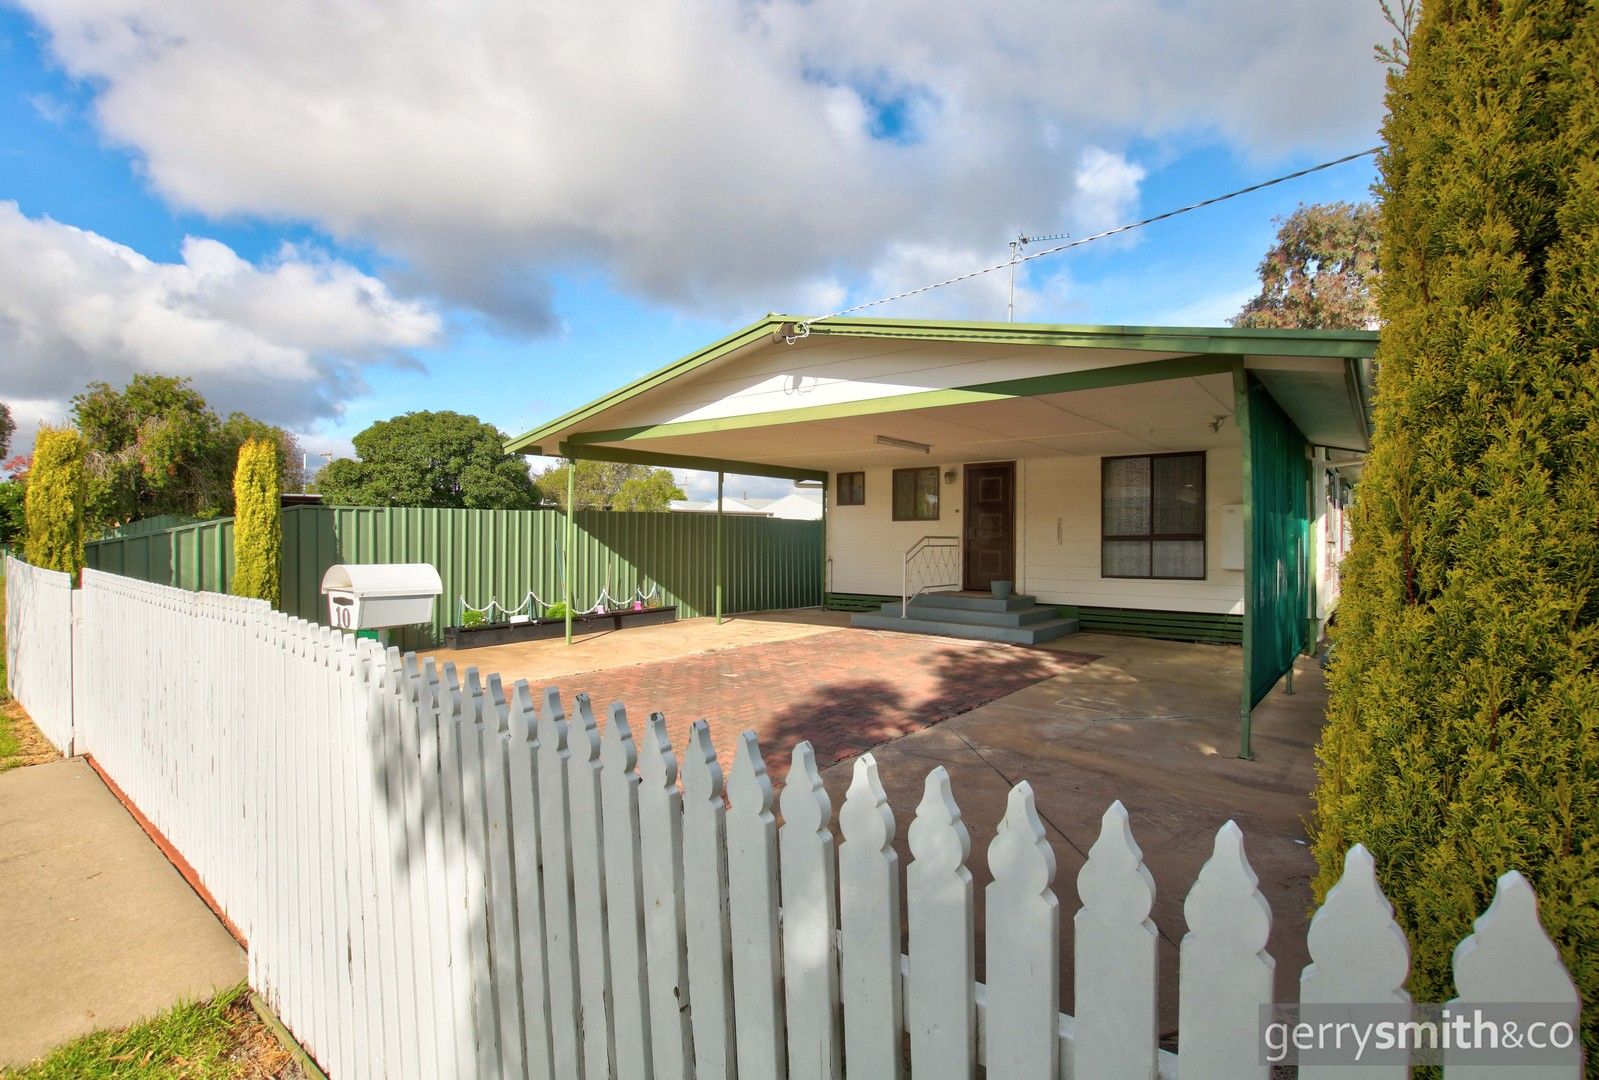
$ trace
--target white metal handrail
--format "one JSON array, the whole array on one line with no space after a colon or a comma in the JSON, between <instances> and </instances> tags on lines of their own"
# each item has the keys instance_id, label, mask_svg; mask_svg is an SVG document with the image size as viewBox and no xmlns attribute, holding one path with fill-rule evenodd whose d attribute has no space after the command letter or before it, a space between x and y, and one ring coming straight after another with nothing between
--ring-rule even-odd
<instances>
[{"instance_id":1,"label":"white metal handrail","mask_svg":"<svg viewBox=\"0 0 1599 1080\"><path fill-rule=\"evenodd\" d=\"M961 581L959 558L959 536L928 535L922 537L905 552L902 565L902 587L901 618L907 617L908 601L929 590L944 588L959 588ZM943 580L920 581L912 591L913 573L919 578L925 577Z\"/></svg>"}]
</instances>

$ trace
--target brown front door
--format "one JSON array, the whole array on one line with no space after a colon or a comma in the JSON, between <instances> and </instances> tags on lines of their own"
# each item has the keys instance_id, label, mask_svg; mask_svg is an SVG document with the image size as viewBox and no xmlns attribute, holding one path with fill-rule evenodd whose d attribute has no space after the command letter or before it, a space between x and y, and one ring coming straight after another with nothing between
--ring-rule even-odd
<instances>
[{"instance_id":1,"label":"brown front door","mask_svg":"<svg viewBox=\"0 0 1599 1080\"><path fill-rule=\"evenodd\" d=\"M965 466L965 480L963 589L987 591L995 580L1014 581L1015 555L1015 462Z\"/></svg>"}]
</instances>

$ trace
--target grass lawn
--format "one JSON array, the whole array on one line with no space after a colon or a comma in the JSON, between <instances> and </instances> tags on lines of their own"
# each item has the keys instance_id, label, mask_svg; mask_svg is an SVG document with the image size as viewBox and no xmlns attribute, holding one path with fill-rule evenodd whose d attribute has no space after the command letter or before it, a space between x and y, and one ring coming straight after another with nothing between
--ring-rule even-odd
<instances>
[{"instance_id":1,"label":"grass lawn","mask_svg":"<svg viewBox=\"0 0 1599 1080\"><path fill-rule=\"evenodd\" d=\"M4 1080L201 1080L303 1080L305 1073L251 1007L247 988L241 985L206 1002L183 1004L131 1028L94 1033L62 1047L29 1066L0 1073Z\"/></svg>"},{"instance_id":2,"label":"grass lawn","mask_svg":"<svg viewBox=\"0 0 1599 1080\"><path fill-rule=\"evenodd\" d=\"M0 772L21 766L53 760L59 756L38 731L19 704L12 699L7 688L6 655L4 645L4 579L0 576Z\"/></svg>"}]
</instances>

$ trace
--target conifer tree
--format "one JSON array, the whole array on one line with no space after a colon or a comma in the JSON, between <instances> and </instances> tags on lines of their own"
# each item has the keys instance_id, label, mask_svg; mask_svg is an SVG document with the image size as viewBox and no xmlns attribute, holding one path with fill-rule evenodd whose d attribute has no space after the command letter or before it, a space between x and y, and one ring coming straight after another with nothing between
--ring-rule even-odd
<instances>
[{"instance_id":1,"label":"conifer tree","mask_svg":"<svg viewBox=\"0 0 1599 1080\"><path fill-rule=\"evenodd\" d=\"M1316 799L1317 900L1335 883L1346 847L1366 844L1412 946L1411 994L1418 1000L1445 1001L1452 995L1451 954L1491 899L1496 875L1517 868L1533 882L1542 920L1588 1003L1582 1036L1591 1063L1599 1056L1599 823L1599 158L1599 5L1578 0L1427 0L1409 47L1409 68L1391 73L1381 170L1381 340L1373 446L1358 490L1354 547L1346 561Z\"/></svg>"},{"instance_id":2,"label":"conifer tree","mask_svg":"<svg viewBox=\"0 0 1599 1080\"><path fill-rule=\"evenodd\" d=\"M233 485L235 502L234 535L235 564L232 591L236 595L266 600L275 607L280 603L282 535L281 502L281 461L277 444L267 438L250 438L239 450Z\"/></svg>"},{"instance_id":3,"label":"conifer tree","mask_svg":"<svg viewBox=\"0 0 1599 1080\"><path fill-rule=\"evenodd\" d=\"M75 577L83 566L83 518L86 489L85 453L82 440L76 429L41 427L36 437L32 465L28 475L24 513L26 538L24 552L25 560L35 566L69 573Z\"/></svg>"}]
</instances>

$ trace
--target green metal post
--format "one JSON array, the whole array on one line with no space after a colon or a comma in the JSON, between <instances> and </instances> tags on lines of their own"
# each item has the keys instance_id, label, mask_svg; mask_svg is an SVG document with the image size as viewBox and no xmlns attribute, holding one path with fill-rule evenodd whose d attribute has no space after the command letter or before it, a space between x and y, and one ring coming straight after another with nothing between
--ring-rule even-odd
<instances>
[{"instance_id":1,"label":"green metal post","mask_svg":"<svg viewBox=\"0 0 1599 1080\"><path fill-rule=\"evenodd\" d=\"M1241 442L1240 454L1243 519L1244 573L1242 635L1243 666L1240 716L1241 722L1239 758L1253 760L1251 740L1252 712L1252 666L1253 636L1251 612L1254 577L1254 526L1251 435L1248 376L1241 358L1235 364L1233 372L1235 407L1234 418Z\"/></svg>"},{"instance_id":2,"label":"green metal post","mask_svg":"<svg viewBox=\"0 0 1599 1080\"><path fill-rule=\"evenodd\" d=\"M723 625L723 581L724 577L723 558L723 509L725 473L718 470L717 508L715 542L715 565L714 569L716 625Z\"/></svg>"},{"instance_id":3,"label":"green metal post","mask_svg":"<svg viewBox=\"0 0 1599 1080\"><path fill-rule=\"evenodd\" d=\"M571 585L573 548L575 536L574 522L575 506L575 476L577 465L576 459L569 459L569 468L567 480L567 492L565 540L565 557L563 561L563 587L565 606L565 641L570 647L573 637L573 594Z\"/></svg>"},{"instance_id":4,"label":"green metal post","mask_svg":"<svg viewBox=\"0 0 1599 1080\"><path fill-rule=\"evenodd\" d=\"M821 582L820 607L825 610L828 581L828 568L829 562L827 536L827 518L829 481L823 480L821 496Z\"/></svg>"}]
</instances>

